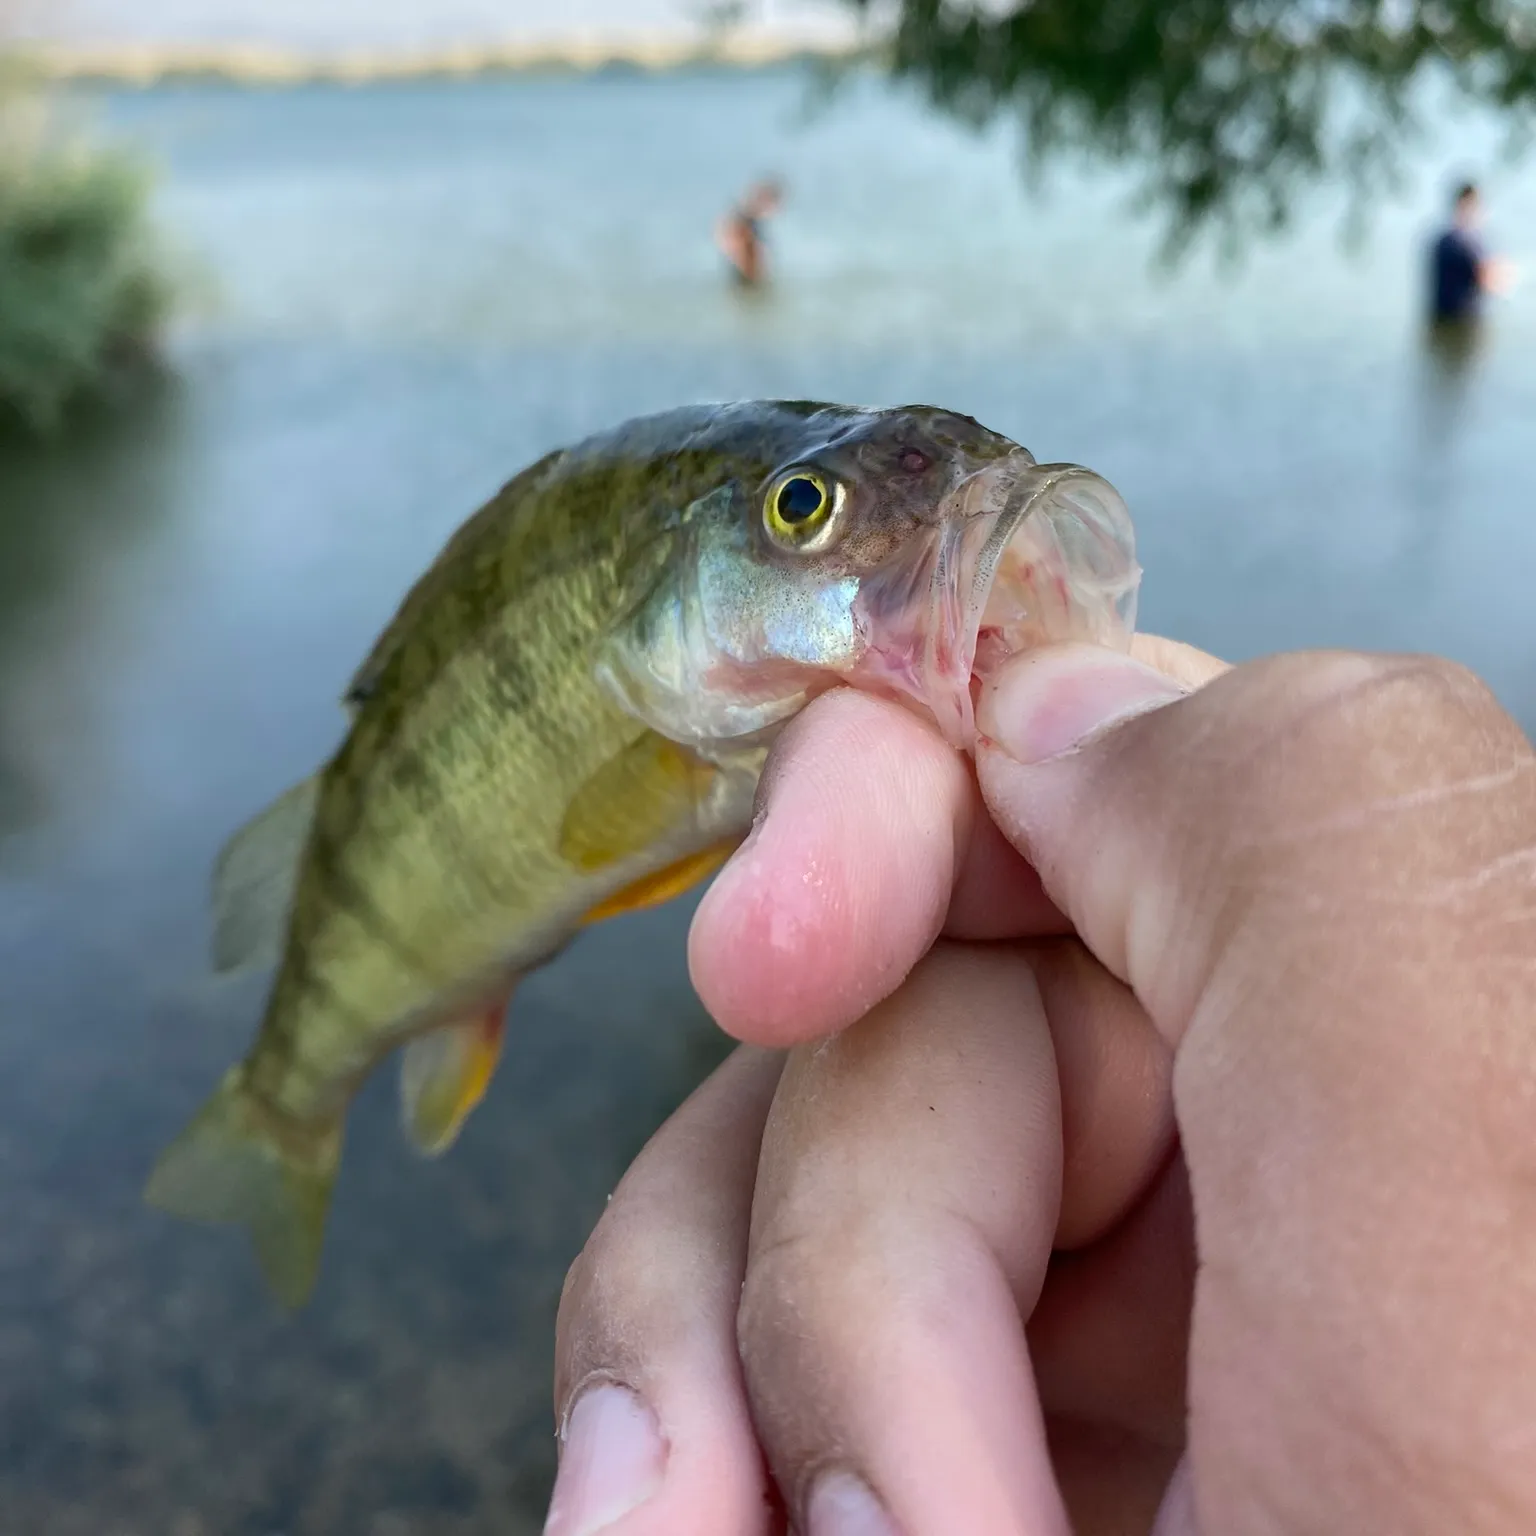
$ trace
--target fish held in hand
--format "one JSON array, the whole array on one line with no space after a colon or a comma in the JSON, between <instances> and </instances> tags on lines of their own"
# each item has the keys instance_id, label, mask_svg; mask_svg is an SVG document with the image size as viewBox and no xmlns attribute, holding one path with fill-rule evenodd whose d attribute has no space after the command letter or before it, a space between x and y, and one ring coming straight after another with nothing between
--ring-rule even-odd
<instances>
[{"instance_id":1,"label":"fish held in hand","mask_svg":"<svg viewBox=\"0 0 1536 1536\"><path fill-rule=\"evenodd\" d=\"M748 832L763 759L778 729L817 694L843 684L881 693L925 714L957 749L973 747L976 680L1021 648L1066 639L1128 646L1139 577L1125 504L1103 479L1078 465L1040 464L1018 444L967 417L933 407L872 409L770 400L688 408L637 419L530 465L458 530L408 594L346 691L350 727L331 760L230 839L214 870L215 964L221 971L271 962L276 968L258 1038L152 1172L146 1198L185 1218L244 1224L278 1297L295 1306L312 1290L349 1101L371 1069L398 1048L403 1125L423 1153L446 1150L491 1080L516 979L554 957L587 923L665 901L713 873Z\"/></svg>"}]
</instances>

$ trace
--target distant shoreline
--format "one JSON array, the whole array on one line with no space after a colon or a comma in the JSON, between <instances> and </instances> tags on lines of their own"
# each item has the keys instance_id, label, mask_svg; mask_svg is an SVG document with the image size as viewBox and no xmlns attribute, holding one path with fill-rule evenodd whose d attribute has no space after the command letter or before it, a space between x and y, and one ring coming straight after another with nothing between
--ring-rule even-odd
<instances>
[{"instance_id":1,"label":"distant shoreline","mask_svg":"<svg viewBox=\"0 0 1536 1536\"><path fill-rule=\"evenodd\" d=\"M356 84L513 74L589 73L617 69L651 73L706 66L751 69L800 62L852 62L873 53L868 43L832 43L824 36L809 38L743 31L712 38L674 36L482 42L393 50L384 48L312 51L261 42L202 43L32 43L23 51L48 77L62 82L149 86L176 81L209 80L251 85Z\"/></svg>"}]
</instances>

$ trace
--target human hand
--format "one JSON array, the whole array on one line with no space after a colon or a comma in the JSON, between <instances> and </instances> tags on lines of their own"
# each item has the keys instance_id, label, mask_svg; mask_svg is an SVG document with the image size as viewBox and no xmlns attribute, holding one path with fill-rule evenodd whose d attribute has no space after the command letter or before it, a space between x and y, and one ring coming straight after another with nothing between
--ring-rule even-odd
<instances>
[{"instance_id":1,"label":"human hand","mask_svg":"<svg viewBox=\"0 0 1536 1536\"><path fill-rule=\"evenodd\" d=\"M1513 291L1519 281L1520 271L1516 264L1507 258L1497 257L1485 258L1482 275L1484 290L1496 296L1506 295Z\"/></svg>"},{"instance_id":2,"label":"human hand","mask_svg":"<svg viewBox=\"0 0 1536 1536\"><path fill-rule=\"evenodd\" d=\"M1536 760L1520 731L1473 679L1439 661L1342 655L1287 656L1238 668L1190 695L1124 658L1066 648L1014 662L982 699L977 777L901 710L846 692L816 702L776 750L758 830L700 905L690 947L699 990L727 1030L762 1047L741 1049L660 1132L623 1181L569 1280L561 1308L557 1408L568 1417L550 1536L755 1536L784 1529L786 1507L812 1536L1004 1536L1146 1532L1177 1460L1159 1533L1530 1533L1536 1519ZM1192 684L1220 668L1175 650L1160 658ZM1063 756L1052 752L1125 710L1143 711Z\"/></svg>"}]
</instances>

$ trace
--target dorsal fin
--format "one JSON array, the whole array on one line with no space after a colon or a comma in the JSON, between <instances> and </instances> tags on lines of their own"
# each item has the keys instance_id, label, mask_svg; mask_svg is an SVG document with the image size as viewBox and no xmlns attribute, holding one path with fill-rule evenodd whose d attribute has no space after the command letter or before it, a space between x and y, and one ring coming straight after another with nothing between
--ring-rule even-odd
<instances>
[{"instance_id":1,"label":"dorsal fin","mask_svg":"<svg viewBox=\"0 0 1536 1536\"><path fill-rule=\"evenodd\" d=\"M425 572L416 581L350 681L342 698L351 713L369 698L393 655L418 618L444 592L451 589L466 561L475 561L486 541L496 542L507 519L514 515L527 493L541 482L545 473L568 452L558 448L524 469L457 529Z\"/></svg>"},{"instance_id":2,"label":"dorsal fin","mask_svg":"<svg viewBox=\"0 0 1536 1536\"><path fill-rule=\"evenodd\" d=\"M216 971L224 972L275 960L280 951L302 857L318 802L319 774L296 784L241 828L227 841L215 864L212 881L212 900L214 920L213 961Z\"/></svg>"}]
</instances>

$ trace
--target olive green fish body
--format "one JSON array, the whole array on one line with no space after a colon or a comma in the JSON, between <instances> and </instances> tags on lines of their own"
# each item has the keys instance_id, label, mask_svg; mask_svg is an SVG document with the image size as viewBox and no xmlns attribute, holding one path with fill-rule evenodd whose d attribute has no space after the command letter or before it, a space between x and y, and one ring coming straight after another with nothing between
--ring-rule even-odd
<instances>
[{"instance_id":1,"label":"olive green fish body","mask_svg":"<svg viewBox=\"0 0 1536 1536\"><path fill-rule=\"evenodd\" d=\"M617 703L596 672L600 650L651 593L670 562L692 501L735 476L761 477L801 424L798 412L710 408L641 420L526 470L464 527L407 598L348 691L355 713L350 734L326 769L289 921L289 941L250 1070L270 1099L298 1118L330 1111L380 1057L441 1014L556 953L593 906L642 877L745 830L761 749L723 753L720 774L701 775L675 824L650 827L646 846L624 851L623 807L615 808L614 857L574 862L561 847L572 804L583 789L647 735L646 727Z\"/></svg>"},{"instance_id":2,"label":"olive green fish body","mask_svg":"<svg viewBox=\"0 0 1536 1536\"><path fill-rule=\"evenodd\" d=\"M636 420L538 460L461 526L407 595L346 689L350 729L331 761L230 840L215 874L216 960L224 968L276 952L276 972L256 1042L153 1172L150 1201L186 1217L244 1223L279 1296L296 1304L312 1286L349 1098L369 1071L400 1046L407 1127L424 1151L448 1146L494 1066L506 998L517 977L557 954L585 922L667 897L704 875L748 830L758 776L772 735L813 693L842 680L915 694L943 670L944 687L966 690L981 608L947 618L943 647L924 639L931 597L999 558L977 553L998 517L1018 517L1020 473L1038 469L1018 446L966 418L924 407L880 412L803 401L690 407ZM968 515L982 490L990 497L984 518Z\"/></svg>"}]
</instances>

